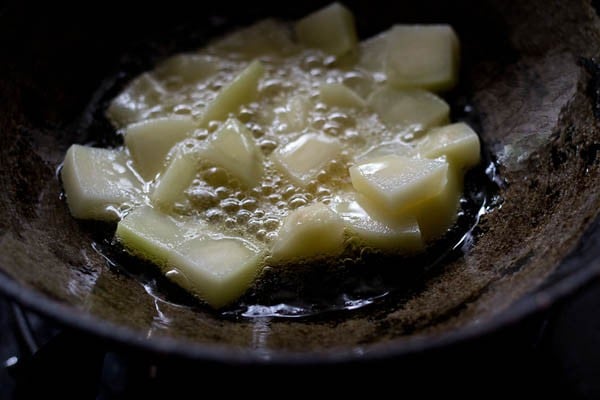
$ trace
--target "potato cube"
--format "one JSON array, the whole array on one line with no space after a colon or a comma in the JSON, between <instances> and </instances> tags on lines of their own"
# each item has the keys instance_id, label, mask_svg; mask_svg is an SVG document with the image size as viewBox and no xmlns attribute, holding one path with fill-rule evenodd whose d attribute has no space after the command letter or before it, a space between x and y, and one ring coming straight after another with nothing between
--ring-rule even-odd
<instances>
[{"instance_id":1,"label":"potato cube","mask_svg":"<svg viewBox=\"0 0 600 400\"><path fill-rule=\"evenodd\" d=\"M363 41L359 43L359 53L358 66L359 66L369 71L383 74L384 70L385 59L387 54L388 34L387 31Z\"/></svg>"},{"instance_id":2,"label":"potato cube","mask_svg":"<svg viewBox=\"0 0 600 400\"><path fill-rule=\"evenodd\" d=\"M244 125L235 118L231 118L216 131L213 138L210 142L206 151L202 156L207 160L226 169L247 187L254 187L260 183L264 170L263 157L260 149L256 144L252 135Z\"/></svg>"},{"instance_id":3,"label":"potato cube","mask_svg":"<svg viewBox=\"0 0 600 400\"><path fill-rule=\"evenodd\" d=\"M79 145L72 145L67 152L61 172L61 176L69 208L72 215L77 218L112 221L119 219L119 207L128 202L134 203L141 192L141 184L129 169L127 165L127 156L124 151L120 150L94 148Z\"/></svg>"},{"instance_id":4,"label":"potato cube","mask_svg":"<svg viewBox=\"0 0 600 400\"><path fill-rule=\"evenodd\" d=\"M248 27L236 31L219 40L210 44L209 49L217 54L226 56L228 58L234 57L242 59L251 60L264 56L285 56L293 53L299 48L291 39L291 31L289 27L286 23L272 19L267 19L258 22Z\"/></svg>"},{"instance_id":5,"label":"potato cube","mask_svg":"<svg viewBox=\"0 0 600 400\"><path fill-rule=\"evenodd\" d=\"M441 192L416 206L412 209L406 212L413 215L417 218L424 241L428 241L438 238L445 233L452 224L456 221L458 214L459 202L462 192L463 185L462 180L462 172L456 171L450 168L448 172L448 177L447 182Z\"/></svg>"},{"instance_id":6,"label":"potato cube","mask_svg":"<svg viewBox=\"0 0 600 400\"><path fill-rule=\"evenodd\" d=\"M157 66L155 73L157 77L162 79L171 78L177 78L183 83L192 83L206 79L217 72L218 60L214 57L196 54L179 54L165 60Z\"/></svg>"},{"instance_id":7,"label":"potato cube","mask_svg":"<svg viewBox=\"0 0 600 400\"><path fill-rule=\"evenodd\" d=\"M414 216L407 216L401 219L395 218L381 221L375 218L376 215L362 202L358 201L358 196L354 194L348 194L350 195L335 199L333 206L334 211L340 215L351 234L357 237L362 245L385 250L395 250L409 252L416 252L423 249L423 243L418 223Z\"/></svg>"},{"instance_id":8,"label":"potato cube","mask_svg":"<svg viewBox=\"0 0 600 400\"><path fill-rule=\"evenodd\" d=\"M344 223L341 218L326 205L322 203L317 203L299 208L293 211L285 218L272 248L272 259L276 262L305 261L326 256L337 255L343 251L344 243Z\"/></svg>"},{"instance_id":9,"label":"potato cube","mask_svg":"<svg viewBox=\"0 0 600 400\"><path fill-rule=\"evenodd\" d=\"M404 142L397 140L392 141L387 141L374 145L370 147L365 151L355 156L354 161L361 162L370 159L387 155L397 155L411 157L416 155L416 151L414 147Z\"/></svg>"},{"instance_id":10,"label":"potato cube","mask_svg":"<svg viewBox=\"0 0 600 400\"><path fill-rule=\"evenodd\" d=\"M305 17L297 22L295 28L298 39L301 43L309 47L317 48L335 56L340 56L351 51L356 47L357 41L357 37L353 15L346 7L336 2L317 11Z\"/></svg>"},{"instance_id":11,"label":"potato cube","mask_svg":"<svg viewBox=\"0 0 600 400\"><path fill-rule=\"evenodd\" d=\"M319 89L319 96L321 101L326 104L333 106L352 108L361 108L365 107L366 103L362 98L351 89L339 83L335 83L331 84L324 84Z\"/></svg>"},{"instance_id":12,"label":"potato cube","mask_svg":"<svg viewBox=\"0 0 600 400\"><path fill-rule=\"evenodd\" d=\"M176 223L174 219L148 206L141 206L133 210L117 224L116 237L123 245L127 249L134 254L157 264L162 268L167 262L173 249L183 240L184 233Z\"/></svg>"},{"instance_id":13,"label":"potato cube","mask_svg":"<svg viewBox=\"0 0 600 400\"><path fill-rule=\"evenodd\" d=\"M171 161L164 173L160 177L150 197L153 204L166 211L170 210L174 204L182 198L186 189L190 186L198 171L199 155L191 152L177 154Z\"/></svg>"},{"instance_id":14,"label":"potato cube","mask_svg":"<svg viewBox=\"0 0 600 400\"><path fill-rule=\"evenodd\" d=\"M166 275L180 285L204 300L214 308L220 308L234 301L247 290L260 270L262 257L259 250L256 246L245 240L237 238L215 238L203 237L187 241L178 246L176 250L169 254L168 264L170 269Z\"/></svg>"},{"instance_id":15,"label":"potato cube","mask_svg":"<svg viewBox=\"0 0 600 400\"><path fill-rule=\"evenodd\" d=\"M119 128L132 123L139 121L144 118L145 112L156 104L159 104L166 91L162 84L156 80L152 74L148 73L144 73L130 83L111 103L107 110L107 117Z\"/></svg>"},{"instance_id":16,"label":"potato cube","mask_svg":"<svg viewBox=\"0 0 600 400\"><path fill-rule=\"evenodd\" d=\"M185 139L196 127L196 122L190 117L171 116L147 120L130 125L124 131L125 136L124 141L135 163L136 169L145 180L152 180L164 167L166 157L170 149L177 143Z\"/></svg>"},{"instance_id":17,"label":"potato cube","mask_svg":"<svg viewBox=\"0 0 600 400\"><path fill-rule=\"evenodd\" d=\"M448 105L444 100L432 93L418 89L400 90L385 86L374 92L369 97L368 102L370 106L379 116L384 123L393 129L402 129L425 130L430 128L448 123L450 109Z\"/></svg>"},{"instance_id":18,"label":"potato cube","mask_svg":"<svg viewBox=\"0 0 600 400\"><path fill-rule=\"evenodd\" d=\"M264 72L264 68L259 61L253 61L231 82L220 90L216 97L207 105L201 118L200 125L206 127L212 121L224 121L231 113L235 113L241 105L246 104L252 101L256 98L258 91L258 83Z\"/></svg>"},{"instance_id":19,"label":"potato cube","mask_svg":"<svg viewBox=\"0 0 600 400\"><path fill-rule=\"evenodd\" d=\"M418 144L418 151L423 156L431 159L445 156L449 163L459 169L466 169L475 165L480 161L480 144L478 136L466 123L456 123L427 131L427 133Z\"/></svg>"},{"instance_id":20,"label":"potato cube","mask_svg":"<svg viewBox=\"0 0 600 400\"><path fill-rule=\"evenodd\" d=\"M325 167L329 161L336 159L341 151L342 147L341 143L336 139L321 133L313 133L303 135L294 141L276 150L273 154L273 158L276 164L291 180L300 185L307 185L311 180L316 178L316 174Z\"/></svg>"},{"instance_id":21,"label":"potato cube","mask_svg":"<svg viewBox=\"0 0 600 400\"><path fill-rule=\"evenodd\" d=\"M399 88L420 88L437 91L450 89L456 84L458 75L459 42L454 30L448 25L396 25L389 31L385 63L387 78L390 85Z\"/></svg>"},{"instance_id":22,"label":"potato cube","mask_svg":"<svg viewBox=\"0 0 600 400\"><path fill-rule=\"evenodd\" d=\"M447 179L448 165L444 160L425 160L393 155L388 155L364 161L350 168L350 173L352 184L357 191L375 203L387 213L397 213L432 197L437 194L444 188Z\"/></svg>"}]
</instances>

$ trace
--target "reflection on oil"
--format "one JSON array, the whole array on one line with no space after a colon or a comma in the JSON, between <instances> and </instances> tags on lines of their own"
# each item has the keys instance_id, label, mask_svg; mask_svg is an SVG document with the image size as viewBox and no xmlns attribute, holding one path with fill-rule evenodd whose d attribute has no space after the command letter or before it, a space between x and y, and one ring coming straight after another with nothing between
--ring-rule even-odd
<instances>
[{"instance_id":1,"label":"reflection on oil","mask_svg":"<svg viewBox=\"0 0 600 400\"><path fill-rule=\"evenodd\" d=\"M271 318L256 318L253 322L251 345L258 355L266 359L270 359L270 353L268 344L268 340L271 332L270 325Z\"/></svg>"}]
</instances>

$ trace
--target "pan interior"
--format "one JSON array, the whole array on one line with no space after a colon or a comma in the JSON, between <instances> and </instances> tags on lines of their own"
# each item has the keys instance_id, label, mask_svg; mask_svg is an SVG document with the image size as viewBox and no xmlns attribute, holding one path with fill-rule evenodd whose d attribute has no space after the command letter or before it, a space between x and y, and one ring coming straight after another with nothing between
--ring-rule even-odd
<instances>
[{"instance_id":1,"label":"pan interior","mask_svg":"<svg viewBox=\"0 0 600 400\"><path fill-rule=\"evenodd\" d=\"M0 17L0 41L7 57L0 67L0 92L7 101L0 116L0 132L2 136L0 185L0 270L3 280L15 281L26 292L38 292L50 301L65 305L73 315L86 315L124 327L149 340L164 336L205 346L218 345L262 355L279 352L351 352L354 348L380 344L400 352L406 342L445 334L488 322L523 298L587 266L556 267L569 254L600 209L598 148L598 66L592 57L599 55L600 33L596 14L586 2L548 4L537 0L509 7L500 1L472 2L404 2L400 5L348 2L356 16L360 36L364 39L396 23L447 22L455 26L463 46L461 87L449 95L455 117L470 118L480 132L488 157L474 191L474 206L484 204L475 194L484 192L488 209L461 248L423 273L401 275L399 294L353 312L325 312L310 318L247 318L235 313L225 317L193 304L182 293L141 266L122 268L107 261L107 238L112 227L75 221L67 212L56 171L69 145L73 143L114 144L115 137L103 114L107 100L116 95L128 80L171 54L199 47L212 37L267 16L295 19L323 3L311 2L276 8L259 3L245 12L223 4L193 12L123 10L117 15L98 6L96 18L82 12L76 20L57 9L28 13L25 5L11 5ZM464 233L476 221L473 213L457 233ZM457 244L461 234L447 239Z\"/></svg>"}]
</instances>

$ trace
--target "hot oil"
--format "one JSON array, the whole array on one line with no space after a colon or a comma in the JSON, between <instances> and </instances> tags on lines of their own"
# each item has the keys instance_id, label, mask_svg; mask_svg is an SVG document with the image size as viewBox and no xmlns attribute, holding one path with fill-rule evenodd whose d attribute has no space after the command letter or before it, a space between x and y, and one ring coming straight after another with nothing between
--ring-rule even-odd
<instances>
[{"instance_id":1,"label":"hot oil","mask_svg":"<svg viewBox=\"0 0 600 400\"><path fill-rule=\"evenodd\" d=\"M295 183L273 165L267 157L265 179L258 187L245 188L224 169L208 164L199 166L197 177L186 191L183 199L172 208L175 214L191 215L209 223L219 231L240 236L268 245L275 239L283 217L296 208L319 201L328 204L335 193L349 190L350 182L347 173L353 155L364 153L383 143L399 143L409 149L420 131L412 127L400 132L388 129L377 117L365 110L349 110L329 106L319 101L318 86L324 83L343 83L362 95L383 84L381 77L343 66L338 68L330 58L316 51L292 49L287 58L261 57L268 74L261 82L258 101L241 108L235 116L251 131L265 157L305 133L323 132L338 139L344 146L339 158L330 161L306 186ZM481 164L467 174L457 222L443 237L431 244L423 254L413 257L383 254L373 249L350 248L342 256L333 260L265 268L256 283L238 303L217 313L226 318L281 317L286 318L313 317L390 304L398 305L421 287L424 282L455 257L459 257L475 241L479 217L497 202L494 164L487 156ZM218 91L248 63L246 59L221 53L218 48L209 51L209 57L222 57L214 79L195 82L192 86L169 78L145 77L141 84L152 85L151 95L137 118L144 119L173 114L198 116ZM138 280L150 296L177 305L208 310L202 303L171 282L153 265L127 254L113 239L114 228L99 233L93 247L105 257L110 266ZM103 113L116 92L114 79L108 79L96 95L88 111L89 131L103 131L103 143L121 144L121 136L108 134L113 131ZM459 89L448 98L452 108L453 120L464 120L478 131L477 114ZM194 140L207 141L221 124L214 123L195 133Z\"/></svg>"}]
</instances>

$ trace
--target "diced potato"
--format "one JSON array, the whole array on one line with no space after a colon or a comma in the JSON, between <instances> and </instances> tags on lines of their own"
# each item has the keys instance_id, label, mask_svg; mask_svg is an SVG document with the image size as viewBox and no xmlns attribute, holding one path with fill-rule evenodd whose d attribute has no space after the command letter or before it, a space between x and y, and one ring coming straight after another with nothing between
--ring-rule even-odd
<instances>
[{"instance_id":1,"label":"diced potato","mask_svg":"<svg viewBox=\"0 0 600 400\"><path fill-rule=\"evenodd\" d=\"M119 241L131 252L158 265L170 279L197 295L216 309L236 299L249 287L259 270L261 258L259 249L249 242L238 238L226 238L207 233L206 225L199 221L178 221L147 206L142 206L132 211L118 224L116 234Z\"/></svg>"},{"instance_id":2,"label":"diced potato","mask_svg":"<svg viewBox=\"0 0 600 400\"><path fill-rule=\"evenodd\" d=\"M322 203L316 203L293 210L285 219L272 248L272 259L276 262L302 261L327 256L337 255L343 251L344 241L344 223L341 218L326 205Z\"/></svg>"},{"instance_id":3,"label":"diced potato","mask_svg":"<svg viewBox=\"0 0 600 400\"><path fill-rule=\"evenodd\" d=\"M172 218L148 206L141 206L133 210L117 224L116 238L130 251L134 254L157 264L162 268L167 262L173 249L183 240L183 232Z\"/></svg>"},{"instance_id":4,"label":"diced potato","mask_svg":"<svg viewBox=\"0 0 600 400\"><path fill-rule=\"evenodd\" d=\"M396 218L383 222L374 218L372 211L365 207L363 203L359 202L356 195L350 194L341 198L337 198L333 205L334 211L339 214L344 221L347 229L360 240L361 245L368 246L378 249L403 251L408 252L416 252L423 249L423 243L418 223L414 216L407 216L401 219Z\"/></svg>"},{"instance_id":5,"label":"diced potato","mask_svg":"<svg viewBox=\"0 0 600 400\"><path fill-rule=\"evenodd\" d=\"M331 106L354 108L361 108L365 107L366 103L361 97L352 90L342 84L336 83L331 84L324 84L319 89L319 97L322 102Z\"/></svg>"},{"instance_id":6,"label":"diced potato","mask_svg":"<svg viewBox=\"0 0 600 400\"><path fill-rule=\"evenodd\" d=\"M378 144L373 146L369 148L364 152L354 157L355 161L360 162L370 159L387 155L393 155L406 156L410 157L416 155L416 150L410 145L398 140L393 141L389 141Z\"/></svg>"},{"instance_id":7,"label":"diced potato","mask_svg":"<svg viewBox=\"0 0 600 400\"><path fill-rule=\"evenodd\" d=\"M445 156L449 163L459 169L466 169L479 163L480 157L480 144L478 136L466 123L457 123L429 130L418 145L418 152L424 157L433 159L438 157Z\"/></svg>"},{"instance_id":8,"label":"diced potato","mask_svg":"<svg viewBox=\"0 0 600 400\"><path fill-rule=\"evenodd\" d=\"M258 91L258 83L264 72L264 68L259 61L253 61L231 82L226 86L222 88L215 98L206 107L202 116L200 126L208 126L209 121L222 121L226 119L230 113L235 113L241 105L249 103L256 98Z\"/></svg>"},{"instance_id":9,"label":"diced potato","mask_svg":"<svg viewBox=\"0 0 600 400\"><path fill-rule=\"evenodd\" d=\"M142 190L139 182L127 166L127 157L124 151L118 150L94 148L80 145L72 145L67 152L61 172L61 176L69 208L72 215L77 218L112 221L119 218L118 209L125 203L134 202L136 195Z\"/></svg>"},{"instance_id":10,"label":"diced potato","mask_svg":"<svg viewBox=\"0 0 600 400\"><path fill-rule=\"evenodd\" d=\"M150 196L152 203L164 210L168 211L176 202L183 198L184 192L190 185L197 173L198 167L199 155L191 152L177 155L173 158L165 171L160 177L158 182Z\"/></svg>"},{"instance_id":11,"label":"diced potato","mask_svg":"<svg viewBox=\"0 0 600 400\"><path fill-rule=\"evenodd\" d=\"M288 25L276 20L268 19L256 23L246 28L236 31L213 43L209 46L209 50L213 51L228 58L235 56L248 60L252 60L266 55L273 56L285 56L294 53L298 47L291 39L291 32Z\"/></svg>"},{"instance_id":12,"label":"diced potato","mask_svg":"<svg viewBox=\"0 0 600 400\"><path fill-rule=\"evenodd\" d=\"M277 114L278 119L281 124L285 125L284 132L302 132L307 126L309 122L308 115L310 109L312 105L308 99L302 96L293 96L287 103L283 112Z\"/></svg>"},{"instance_id":13,"label":"diced potato","mask_svg":"<svg viewBox=\"0 0 600 400\"><path fill-rule=\"evenodd\" d=\"M369 105L379 116L383 122L391 128L397 129L410 128L416 130L425 130L437 126L447 124L449 120L449 113L450 109L448 105L444 100L432 93L418 89L400 90L385 86L372 93L368 100Z\"/></svg>"},{"instance_id":14,"label":"diced potato","mask_svg":"<svg viewBox=\"0 0 600 400\"><path fill-rule=\"evenodd\" d=\"M298 39L303 45L320 49L327 53L337 56L340 56L351 51L356 47L357 41L357 37L353 15L346 7L336 2L317 11L305 17L297 22L295 28Z\"/></svg>"},{"instance_id":15,"label":"diced potato","mask_svg":"<svg viewBox=\"0 0 600 400\"><path fill-rule=\"evenodd\" d=\"M396 25L388 32L388 45L385 63L388 82L393 86L400 88L420 88L437 91L450 89L455 85L458 76L459 42L454 30L448 25Z\"/></svg>"},{"instance_id":16,"label":"diced potato","mask_svg":"<svg viewBox=\"0 0 600 400\"><path fill-rule=\"evenodd\" d=\"M438 238L445 233L448 229L456 220L458 215L459 201L463 190L462 173L454 170L451 168L448 172L448 178L446 184L441 192L429 199L419 204L412 209L407 211L408 214L416 216L424 240L428 241Z\"/></svg>"},{"instance_id":17,"label":"diced potato","mask_svg":"<svg viewBox=\"0 0 600 400\"><path fill-rule=\"evenodd\" d=\"M372 72L377 72L384 73L384 65L387 52L388 38L388 32L386 31L359 43L359 55L358 66Z\"/></svg>"},{"instance_id":18,"label":"diced potato","mask_svg":"<svg viewBox=\"0 0 600 400\"><path fill-rule=\"evenodd\" d=\"M204 300L214 308L220 308L234 301L247 290L260 270L262 260L259 249L247 241L237 238L198 238L185 242L177 247L176 251L170 253L168 263L171 269L165 274L180 285Z\"/></svg>"},{"instance_id":19,"label":"diced potato","mask_svg":"<svg viewBox=\"0 0 600 400\"><path fill-rule=\"evenodd\" d=\"M163 86L149 73L144 73L130 83L121 94L114 99L107 110L107 116L118 128L138 121L143 119L145 111L155 105L160 103L162 97L166 92Z\"/></svg>"},{"instance_id":20,"label":"diced potato","mask_svg":"<svg viewBox=\"0 0 600 400\"><path fill-rule=\"evenodd\" d=\"M276 150L272 155L276 165L296 183L302 185L308 184L310 180L315 179L318 172L326 166L328 162L337 158L342 149L342 146L339 140L321 133L313 133L303 135L294 141Z\"/></svg>"},{"instance_id":21,"label":"diced potato","mask_svg":"<svg viewBox=\"0 0 600 400\"><path fill-rule=\"evenodd\" d=\"M183 83L193 83L207 78L217 72L218 60L214 57L206 55L192 54L179 54L169 58L158 65L155 72L156 76L162 79L173 78L177 78Z\"/></svg>"},{"instance_id":22,"label":"diced potato","mask_svg":"<svg viewBox=\"0 0 600 400\"><path fill-rule=\"evenodd\" d=\"M235 118L229 118L215 134L208 146L207 150L203 155L205 159L228 170L234 176L240 180L242 184L248 187L254 187L260 183L264 170L262 153L256 144L252 135L244 125Z\"/></svg>"},{"instance_id":23,"label":"diced potato","mask_svg":"<svg viewBox=\"0 0 600 400\"><path fill-rule=\"evenodd\" d=\"M352 184L357 191L375 203L387 213L398 213L412 206L428 199L441 192L445 185L447 180L448 164L442 160L425 160L393 155L387 155L362 162L349 168Z\"/></svg>"},{"instance_id":24,"label":"diced potato","mask_svg":"<svg viewBox=\"0 0 600 400\"><path fill-rule=\"evenodd\" d=\"M152 180L164 167L166 156L171 148L177 143L185 139L196 127L196 123L191 117L177 116L167 117L152 119L130 125L124 131L125 136L124 141L135 163L136 169L141 176L147 180Z\"/></svg>"}]
</instances>

